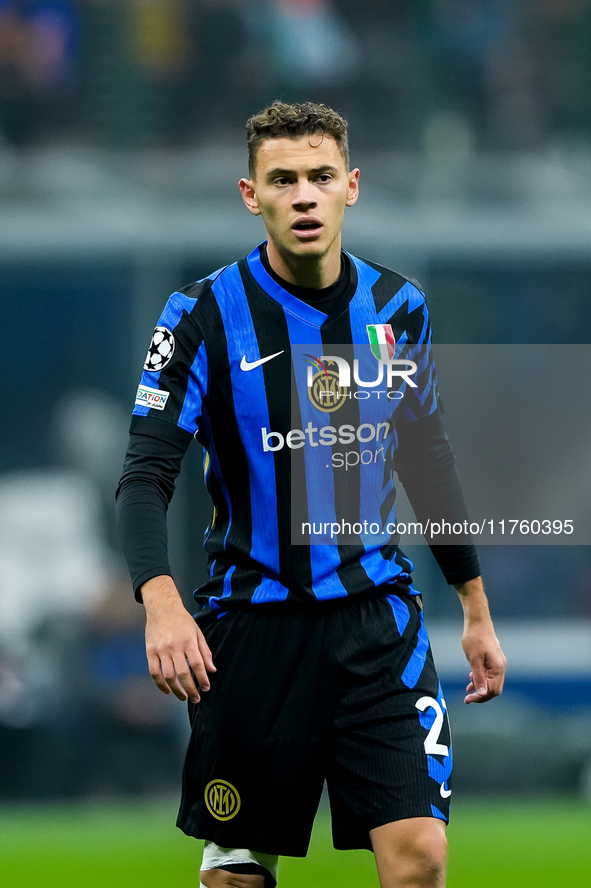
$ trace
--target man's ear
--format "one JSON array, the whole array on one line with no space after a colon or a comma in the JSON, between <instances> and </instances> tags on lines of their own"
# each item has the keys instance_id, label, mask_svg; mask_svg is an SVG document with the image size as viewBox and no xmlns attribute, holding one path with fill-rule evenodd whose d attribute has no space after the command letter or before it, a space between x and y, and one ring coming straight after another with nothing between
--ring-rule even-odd
<instances>
[{"instance_id":1,"label":"man's ear","mask_svg":"<svg viewBox=\"0 0 591 888\"><path fill-rule=\"evenodd\" d=\"M357 201L359 194L359 177L360 171L356 168L348 174L349 183L348 192L346 203L347 206L351 206Z\"/></svg>"},{"instance_id":2,"label":"man's ear","mask_svg":"<svg viewBox=\"0 0 591 888\"><path fill-rule=\"evenodd\" d=\"M260 215L260 211L257 200L254 185L252 180L244 178L241 178L238 183L244 203L250 212L254 215Z\"/></svg>"}]
</instances>

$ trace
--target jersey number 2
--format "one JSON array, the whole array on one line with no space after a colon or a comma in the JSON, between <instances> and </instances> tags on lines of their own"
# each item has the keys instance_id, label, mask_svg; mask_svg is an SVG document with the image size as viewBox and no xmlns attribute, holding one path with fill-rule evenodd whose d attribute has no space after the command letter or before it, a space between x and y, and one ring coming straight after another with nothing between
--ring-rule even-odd
<instances>
[{"instance_id":1,"label":"jersey number 2","mask_svg":"<svg viewBox=\"0 0 591 888\"><path fill-rule=\"evenodd\" d=\"M443 710L438 700L428 696L423 696L416 702L415 706L420 712L424 712L426 709L431 708L435 710L435 719L424 742L425 754L446 756L450 753L447 745L438 742L441 731L443 726L444 718Z\"/></svg>"}]
</instances>

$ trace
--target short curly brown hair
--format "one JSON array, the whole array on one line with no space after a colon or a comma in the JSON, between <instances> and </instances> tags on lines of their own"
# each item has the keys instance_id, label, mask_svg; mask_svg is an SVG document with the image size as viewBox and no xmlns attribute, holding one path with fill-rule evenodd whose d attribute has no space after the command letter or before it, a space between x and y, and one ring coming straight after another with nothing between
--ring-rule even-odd
<instances>
[{"instance_id":1,"label":"short curly brown hair","mask_svg":"<svg viewBox=\"0 0 591 888\"><path fill-rule=\"evenodd\" d=\"M277 100L247 121L246 126L250 176L254 175L256 155L261 143L270 138L296 138L306 135L326 134L333 137L345 161L347 171L349 167L349 154L347 130L347 121L337 112L325 105L309 102L287 104Z\"/></svg>"}]
</instances>

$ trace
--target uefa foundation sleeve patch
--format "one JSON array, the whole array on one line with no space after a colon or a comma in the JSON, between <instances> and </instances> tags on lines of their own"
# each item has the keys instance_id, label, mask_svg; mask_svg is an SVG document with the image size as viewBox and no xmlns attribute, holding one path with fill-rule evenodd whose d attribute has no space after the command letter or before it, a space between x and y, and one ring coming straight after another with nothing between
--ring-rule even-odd
<instances>
[{"instance_id":1,"label":"uefa foundation sleeve patch","mask_svg":"<svg viewBox=\"0 0 591 888\"><path fill-rule=\"evenodd\" d=\"M164 410L170 393L169 392L156 389L140 384L137 391L135 401L135 405L145 406L151 409Z\"/></svg>"}]
</instances>

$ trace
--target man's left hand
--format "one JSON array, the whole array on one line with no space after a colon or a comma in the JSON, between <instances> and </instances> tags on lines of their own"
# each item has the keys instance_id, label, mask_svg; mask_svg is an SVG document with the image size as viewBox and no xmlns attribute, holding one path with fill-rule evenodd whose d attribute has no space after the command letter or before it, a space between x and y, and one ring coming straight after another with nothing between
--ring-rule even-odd
<instances>
[{"instance_id":1,"label":"man's left hand","mask_svg":"<svg viewBox=\"0 0 591 888\"><path fill-rule=\"evenodd\" d=\"M491 620L489 631L483 632L483 627L477 626L467 626L462 637L462 647L471 667L470 681L466 688L467 693L464 699L464 703L483 703L501 694L503 688L506 668L506 659L494 631Z\"/></svg>"},{"instance_id":2,"label":"man's left hand","mask_svg":"<svg viewBox=\"0 0 591 888\"><path fill-rule=\"evenodd\" d=\"M465 703L484 703L501 694L503 688L506 668L506 660L494 630L482 579L479 577L455 586L461 600L464 611L464 630L462 638L462 647L471 667L470 680L466 690Z\"/></svg>"}]
</instances>

